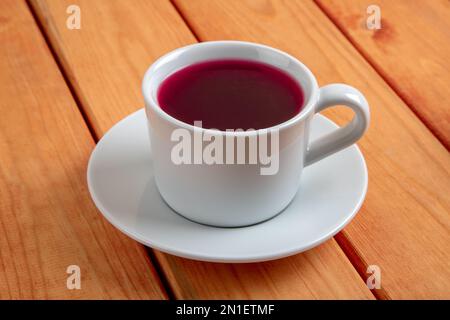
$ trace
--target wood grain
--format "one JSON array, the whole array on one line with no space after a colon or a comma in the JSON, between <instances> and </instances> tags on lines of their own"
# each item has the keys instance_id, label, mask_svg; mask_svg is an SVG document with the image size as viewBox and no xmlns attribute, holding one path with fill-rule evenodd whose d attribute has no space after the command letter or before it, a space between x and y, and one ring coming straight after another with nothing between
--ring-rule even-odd
<instances>
[{"instance_id":1,"label":"wood grain","mask_svg":"<svg viewBox=\"0 0 450 320\"><path fill-rule=\"evenodd\" d=\"M361 280L334 239L332 239L316 248L291 257L262 263L238 264L205 263L176 257L157 252L163 271L170 282L176 297L186 299L206 298L211 299L374 299L369 290Z\"/></svg>"},{"instance_id":2,"label":"wood grain","mask_svg":"<svg viewBox=\"0 0 450 320\"><path fill-rule=\"evenodd\" d=\"M98 214L88 195L85 178L87 160L95 144L41 34L26 4L22 1L1 0L0 8L0 131L0 299L90 299L111 298L160 299L166 296L143 248L118 232ZM69 290L66 285L68 276L66 270L71 265L79 265L81 273L81 290Z\"/></svg>"},{"instance_id":3,"label":"wood grain","mask_svg":"<svg viewBox=\"0 0 450 320\"><path fill-rule=\"evenodd\" d=\"M32 3L66 71L74 85L77 95L81 97L82 105L99 136L103 135L115 122L143 105L140 89L142 75L148 66L159 56L174 48L197 41L169 1L133 1L132 5L117 1L47 1L39 0ZM214 298L356 298L372 299L373 296L334 240L331 240L325 244L307 253L278 261L262 264L240 265L220 264L197 262L156 252L156 256L177 298ZM65 15L61 14L69 3L77 3L83 12L82 29L75 33L64 28Z\"/></svg>"},{"instance_id":4,"label":"wood grain","mask_svg":"<svg viewBox=\"0 0 450 320\"><path fill-rule=\"evenodd\" d=\"M374 2L370 0L316 0L319 5L382 76L436 135L446 147L450 150L450 97L448 89L450 85L450 65L448 61L450 54L450 2L446 0L423 1L417 0L398 0L394 1L384 0ZM370 30L366 27L367 7L375 3L380 8L381 16L381 30Z\"/></svg>"},{"instance_id":5,"label":"wood grain","mask_svg":"<svg viewBox=\"0 0 450 320\"><path fill-rule=\"evenodd\" d=\"M366 159L369 171L369 188L367 197L361 211L352 223L343 230L338 239L360 273L365 277L367 265L378 265L382 273L382 288L374 292L379 298L450 298L450 218L450 155L444 147L353 47L313 1L242 1L196 0L192 1L176 0L176 4L200 40L233 39L260 42L277 47L296 56L310 67L321 85L336 82L348 83L360 89L366 96L371 106L372 120L370 129L359 144ZM339 124L347 123L352 113L340 107L324 113Z\"/></svg>"}]
</instances>

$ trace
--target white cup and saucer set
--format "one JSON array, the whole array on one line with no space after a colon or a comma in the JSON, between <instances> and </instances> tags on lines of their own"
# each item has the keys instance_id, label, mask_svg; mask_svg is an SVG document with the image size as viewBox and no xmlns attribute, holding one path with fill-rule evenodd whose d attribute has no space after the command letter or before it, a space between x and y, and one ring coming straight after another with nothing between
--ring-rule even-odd
<instances>
[{"instance_id":1,"label":"white cup and saucer set","mask_svg":"<svg viewBox=\"0 0 450 320\"><path fill-rule=\"evenodd\" d=\"M211 41L179 48L163 56L151 65L144 77L142 85L145 107L128 116L113 126L99 141L90 158L87 171L88 186L92 199L103 216L113 225L128 236L149 247L177 256L204 261L234 263L256 262L276 259L296 254L312 248L331 238L352 220L362 205L367 191L368 175L364 157L355 143L367 131L370 116L367 101L358 90L343 84L332 84L319 88L316 79L308 68L297 59L279 50L259 44L239 41ZM269 128L278 134L277 170L275 174L261 174L260 166L253 164L182 164L172 161L175 142L171 137L174 130L181 129L193 134L204 134L249 138L260 131L227 132L202 128L180 121L163 110L158 101L158 89L165 79L181 68L203 62L223 59L239 59L266 64L285 72L297 82L304 94L303 106L300 112L286 121ZM341 128L318 112L334 105L345 105L353 110L355 115L352 121Z\"/></svg>"}]
</instances>

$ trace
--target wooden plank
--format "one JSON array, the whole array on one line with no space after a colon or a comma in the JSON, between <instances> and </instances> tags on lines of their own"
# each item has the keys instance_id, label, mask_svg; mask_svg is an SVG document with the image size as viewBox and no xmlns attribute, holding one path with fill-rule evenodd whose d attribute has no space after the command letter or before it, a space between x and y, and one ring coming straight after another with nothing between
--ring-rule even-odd
<instances>
[{"instance_id":1,"label":"wooden plank","mask_svg":"<svg viewBox=\"0 0 450 320\"><path fill-rule=\"evenodd\" d=\"M242 264L206 263L176 257L157 252L167 278L172 285L175 295L180 298L187 299L209 298L214 299L374 299L369 290L361 280L334 239L332 239L318 247L303 253L291 257L278 260L260 263Z\"/></svg>"},{"instance_id":2,"label":"wooden plank","mask_svg":"<svg viewBox=\"0 0 450 320\"><path fill-rule=\"evenodd\" d=\"M82 97L82 104L100 137L116 121L143 105L140 89L142 76L146 69L157 57L174 48L197 41L169 1L133 1L132 5L116 1L39 1L33 3L54 47L62 59L63 65L76 89L77 94ZM332 240L322 246L303 255L264 264L237 265L196 262L156 252L156 256L162 267L177 298L324 298L374 298L335 241ZM76 34L64 28L65 17L63 13L68 4L77 3L82 11L82 29Z\"/></svg>"},{"instance_id":3,"label":"wooden plank","mask_svg":"<svg viewBox=\"0 0 450 320\"><path fill-rule=\"evenodd\" d=\"M391 86L396 91L435 134L448 149L450 149L450 96L447 91L450 84L450 66L448 62L450 55L450 2L446 0L423 1L417 0L383 0L374 2L370 0L317 0L318 4ZM381 11L381 30L370 30L366 27L367 11L368 6L376 3Z\"/></svg>"},{"instance_id":4,"label":"wooden plank","mask_svg":"<svg viewBox=\"0 0 450 320\"><path fill-rule=\"evenodd\" d=\"M360 89L366 96L371 106L372 120L370 129L359 144L367 160L370 177L368 195L359 215L337 238L361 274L365 276L367 265L378 265L382 273L382 288L374 293L381 298L448 298L450 294L450 239L449 235L450 219L450 156L444 147L360 55L323 13L312 1L209 1L193 1L175 0L177 6L201 40L234 39L260 42L274 46L293 54L306 63L316 75L321 85L336 82L348 83ZM351 113L339 107L324 113L338 123L343 124L350 119Z\"/></svg>"},{"instance_id":5,"label":"wooden plank","mask_svg":"<svg viewBox=\"0 0 450 320\"><path fill-rule=\"evenodd\" d=\"M160 299L166 296L143 248L120 233L99 216L88 195L85 179L87 160L95 144L54 60L25 2L14 0L1 0L0 8L0 126L0 299L94 299L109 298ZM72 265L79 266L81 273L81 290L68 290L66 269Z\"/></svg>"}]
</instances>

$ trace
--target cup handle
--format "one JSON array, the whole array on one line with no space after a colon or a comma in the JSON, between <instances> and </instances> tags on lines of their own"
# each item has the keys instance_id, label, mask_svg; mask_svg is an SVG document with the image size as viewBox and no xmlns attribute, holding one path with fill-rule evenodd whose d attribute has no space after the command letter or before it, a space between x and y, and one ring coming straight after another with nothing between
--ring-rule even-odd
<instances>
[{"instance_id":1,"label":"cup handle","mask_svg":"<svg viewBox=\"0 0 450 320\"><path fill-rule=\"evenodd\" d=\"M338 105L344 105L350 107L355 113L355 115L349 124L313 141L310 145L306 154L305 161L305 166L310 165L326 157L351 145L361 138L367 129L370 121L370 113L367 101L363 95L356 89L350 86L343 84L331 84L320 88L320 93L319 100L316 106L315 113L319 112L331 106Z\"/></svg>"}]
</instances>

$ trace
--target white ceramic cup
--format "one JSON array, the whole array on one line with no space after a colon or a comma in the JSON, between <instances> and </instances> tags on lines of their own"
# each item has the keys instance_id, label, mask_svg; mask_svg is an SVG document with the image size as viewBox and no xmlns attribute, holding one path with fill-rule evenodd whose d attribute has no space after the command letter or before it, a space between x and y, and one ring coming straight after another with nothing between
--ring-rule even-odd
<instances>
[{"instance_id":1,"label":"white ceramic cup","mask_svg":"<svg viewBox=\"0 0 450 320\"><path fill-rule=\"evenodd\" d=\"M146 72L142 86L149 128L156 184L165 202L174 210L183 216L196 222L221 227L233 227L250 225L270 219L279 213L291 202L299 188L301 175L303 168L353 144L363 135L369 124L370 115L367 101L359 91L347 85L341 84L332 84L319 88L316 79L308 68L295 58L277 49L254 43L235 41L215 41L199 43L176 49L157 60ZM256 61L276 67L291 75L298 83L304 93L304 105L300 113L290 119L271 128L279 132L279 167L277 173L272 175L261 175L259 166L244 164L175 164L171 158L172 149L177 142L171 140L171 136L175 129L184 128L193 134L228 135L251 137L259 132L219 132L193 126L176 119L161 109L157 99L157 91L161 83L175 71L195 63L219 59L239 59ZM309 137L310 123L315 113L334 105L345 105L354 110L355 116L350 123L332 133L310 142Z\"/></svg>"}]
</instances>

